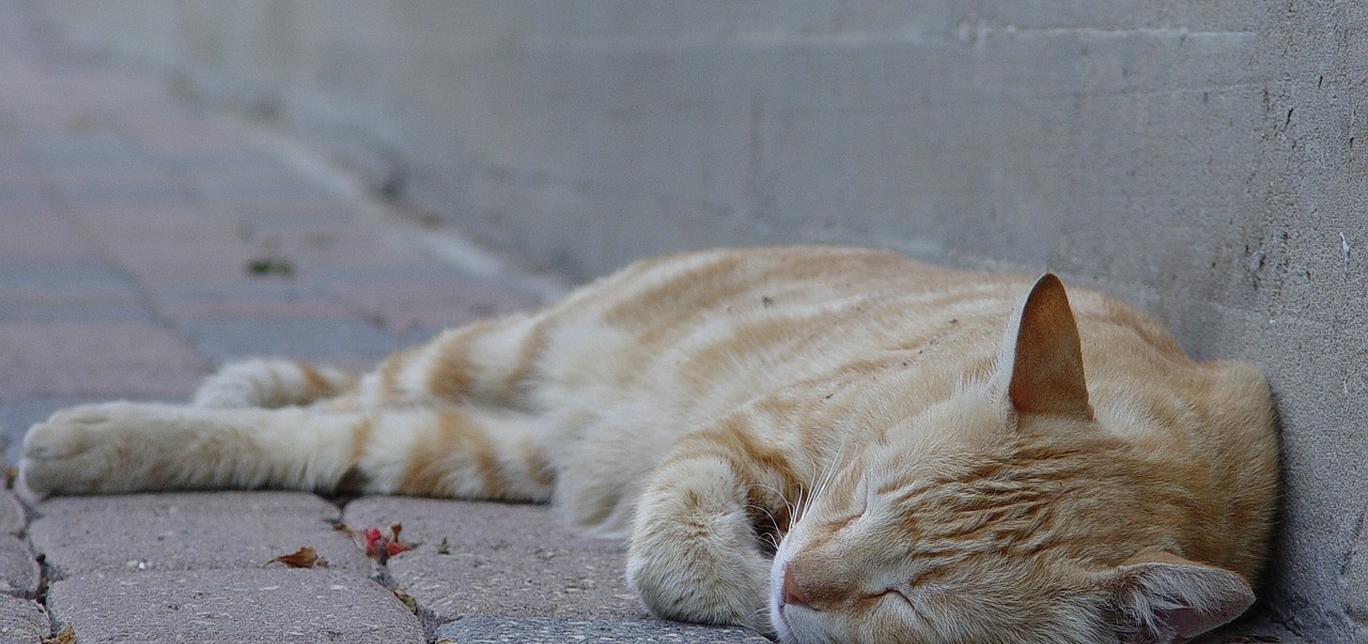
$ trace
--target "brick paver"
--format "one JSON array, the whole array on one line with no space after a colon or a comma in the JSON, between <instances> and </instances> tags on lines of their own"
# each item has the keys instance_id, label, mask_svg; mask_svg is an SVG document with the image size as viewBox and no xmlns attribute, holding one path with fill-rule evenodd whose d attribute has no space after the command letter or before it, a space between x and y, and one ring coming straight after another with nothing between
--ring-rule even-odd
<instances>
[{"instance_id":1,"label":"brick paver","mask_svg":"<svg viewBox=\"0 0 1368 644\"><path fill-rule=\"evenodd\" d=\"M16 537L8 535L0 535L0 593L29 598L37 596L40 580L40 568L26 542Z\"/></svg>"},{"instance_id":2,"label":"brick paver","mask_svg":"<svg viewBox=\"0 0 1368 644\"><path fill-rule=\"evenodd\" d=\"M241 570L184 571L94 574L51 583L47 605L56 627L70 624L81 642L173 641L188 642L318 642L322 641L388 644L426 641L417 617L392 593L365 577L336 570L245 569Z\"/></svg>"},{"instance_id":3,"label":"brick paver","mask_svg":"<svg viewBox=\"0 0 1368 644\"><path fill-rule=\"evenodd\" d=\"M34 511L41 516L29 525L29 536L35 550L44 555L51 580L95 572L228 569L261 567L274 558L309 546L333 568L370 576L373 565L348 536L334 528L338 508L311 494L283 492L225 492L221 493L147 494L121 496L56 498L37 505Z\"/></svg>"},{"instance_id":4,"label":"brick paver","mask_svg":"<svg viewBox=\"0 0 1368 644\"><path fill-rule=\"evenodd\" d=\"M0 644L33 644L49 634L50 630L49 618L43 606L33 601L0 594Z\"/></svg>"},{"instance_id":5,"label":"brick paver","mask_svg":"<svg viewBox=\"0 0 1368 644\"><path fill-rule=\"evenodd\" d=\"M19 535L25 530L26 522L26 512L18 498L8 490L0 490L0 533L15 535Z\"/></svg>"},{"instance_id":6,"label":"brick paver","mask_svg":"<svg viewBox=\"0 0 1368 644\"><path fill-rule=\"evenodd\" d=\"M367 497L350 502L342 520L354 529L402 524L402 537L415 543L417 547L388 560L387 568L392 579L415 599L425 620L441 623L472 615L531 617L638 619L648 616L624 580L624 546L619 540L587 538L562 527L547 507L392 497Z\"/></svg>"}]
</instances>

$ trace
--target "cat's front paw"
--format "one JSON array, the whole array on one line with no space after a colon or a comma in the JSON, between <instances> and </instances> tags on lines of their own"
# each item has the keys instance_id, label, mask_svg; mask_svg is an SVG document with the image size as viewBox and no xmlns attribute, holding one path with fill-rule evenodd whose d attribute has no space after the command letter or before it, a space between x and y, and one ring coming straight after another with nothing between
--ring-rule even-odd
<instances>
[{"instance_id":1,"label":"cat's front paw","mask_svg":"<svg viewBox=\"0 0 1368 644\"><path fill-rule=\"evenodd\" d=\"M137 433L147 415L145 406L124 402L76 406L56 412L47 421L33 425L26 434L20 470L21 488L34 498L56 493L81 493L122 491L116 473L137 442Z\"/></svg>"},{"instance_id":2,"label":"cat's front paw","mask_svg":"<svg viewBox=\"0 0 1368 644\"><path fill-rule=\"evenodd\" d=\"M651 613L658 617L690 622L742 626L773 635L765 607L768 588L769 562L750 539L750 526L744 514L714 516L706 535L697 534L698 523L682 525L667 520L654 526L640 525L633 536L627 563L627 580Z\"/></svg>"}]
</instances>

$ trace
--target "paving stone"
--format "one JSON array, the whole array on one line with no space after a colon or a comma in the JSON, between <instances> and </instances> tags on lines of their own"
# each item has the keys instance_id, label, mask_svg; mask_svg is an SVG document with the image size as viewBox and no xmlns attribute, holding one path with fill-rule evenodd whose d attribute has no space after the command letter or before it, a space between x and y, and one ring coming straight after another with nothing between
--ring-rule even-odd
<instances>
[{"instance_id":1,"label":"paving stone","mask_svg":"<svg viewBox=\"0 0 1368 644\"><path fill-rule=\"evenodd\" d=\"M107 303L84 301L69 296L58 298L46 297L40 299L47 300L59 299L63 301L23 301L0 294L0 322L16 321L33 322L139 322L146 323L154 321L153 315L140 303ZM23 298L29 300L36 298Z\"/></svg>"},{"instance_id":2,"label":"paving stone","mask_svg":"<svg viewBox=\"0 0 1368 644\"><path fill-rule=\"evenodd\" d=\"M39 586L41 573L38 563L24 541L9 535L0 535L0 594L7 594L29 598L36 597Z\"/></svg>"},{"instance_id":3,"label":"paving stone","mask_svg":"<svg viewBox=\"0 0 1368 644\"><path fill-rule=\"evenodd\" d=\"M109 166L130 167L147 164L148 157L127 141L111 133L96 133L89 135L74 135L64 132L40 130L29 135L27 139L38 163L46 168L85 168Z\"/></svg>"},{"instance_id":4,"label":"paving stone","mask_svg":"<svg viewBox=\"0 0 1368 644\"><path fill-rule=\"evenodd\" d=\"M392 580L416 599L424 618L436 624L471 615L597 619L629 619L648 616L624 580L625 546L621 541L583 537L561 526L546 506L540 506L390 497L366 497L350 502L344 513L344 522L354 529L403 523L402 538L419 543L416 549L391 558L387 563ZM438 553L444 538L449 554Z\"/></svg>"},{"instance_id":5,"label":"paving stone","mask_svg":"<svg viewBox=\"0 0 1368 644\"><path fill-rule=\"evenodd\" d=\"M5 234L0 235L0 255L7 264L48 264L57 262L94 263L97 259L89 246L71 224L57 213L46 207L22 206L12 201L17 195L11 188L0 188L0 221L4 221Z\"/></svg>"},{"instance_id":6,"label":"paving stone","mask_svg":"<svg viewBox=\"0 0 1368 644\"><path fill-rule=\"evenodd\" d=\"M224 492L216 493L175 493L55 498L36 505L37 518L29 525L29 536L35 550L43 554L53 578L64 578L95 571L103 572L259 568L277 556L289 554L304 546L311 547L334 568L370 575L374 565L347 535L334 529L330 522L337 518L337 509L314 495L289 492Z\"/></svg>"},{"instance_id":7,"label":"paving stone","mask_svg":"<svg viewBox=\"0 0 1368 644\"><path fill-rule=\"evenodd\" d=\"M477 320L535 308L540 303L538 298L511 290L505 285L482 280L444 278L419 278L353 279L338 282L335 288L338 294L372 316L383 321L388 328L400 332L422 329L440 329L454 327Z\"/></svg>"},{"instance_id":8,"label":"paving stone","mask_svg":"<svg viewBox=\"0 0 1368 644\"><path fill-rule=\"evenodd\" d=\"M313 297L332 297L325 286L312 282L271 278L250 278L244 277L205 283L189 283L181 282L162 286L150 284L149 289L158 302L166 303L186 301L195 302L229 299L253 299L278 302L290 302Z\"/></svg>"},{"instance_id":9,"label":"paving stone","mask_svg":"<svg viewBox=\"0 0 1368 644\"><path fill-rule=\"evenodd\" d=\"M232 570L94 574L53 582L46 597L55 628L70 624L81 644L97 642L150 641L217 642L369 642L386 643L425 642L424 632L417 618L387 589L363 577L335 570L246 569Z\"/></svg>"},{"instance_id":10,"label":"paving stone","mask_svg":"<svg viewBox=\"0 0 1368 644\"><path fill-rule=\"evenodd\" d=\"M334 299L312 296L293 298L259 297L242 296L201 299L183 299L165 302L158 307L163 316L176 321L239 319L253 319L258 320L336 318L356 314L353 309Z\"/></svg>"},{"instance_id":11,"label":"paving stone","mask_svg":"<svg viewBox=\"0 0 1368 644\"><path fill-rule=\"evenodd\" d=\"M207 364L176 334L155 325L127 322L0 322L0 400L70 397L94 398L143 397L182 399L189 395L207 371Z\"/></svg>"},{"instance_id":12,"label":"paving stone","mask_svg":"<svg viewBox=\"0 0 1368 644\"><path fill-rule=\"evenodd\" d=\"M51 634L47 611L38 603L25 599L0 595L0 644L34 644Z\"/></svg>"},{"instance_id":13,"label":"paving stone","mask_svg":"<svg viewBox=\"0 0 1368 644\"><path fill-rule=\"evenodd\" d=\"M231 203L235 206L281 202L326 203L333 198L333 193L326 188L308 180L289 168L278 163L261 163L260 167L244 166L233 168L216 168L211 172L199 172L192 176L198 196L206 200L220 200ZM334 217L339 209L334 209Z\"/></svg>"},{"instance_id":14,"label":"paving stone","mask_svg":"<svg viewBox=\"0 0 1368 644\"><path fill-rule=\"evenodd\" d=\"M247 319L225 320L196 320L183 323L181 327L192 339L203 354L215 360L225 360L246 355L284 355L306 359L327 358L341 353L378 359L415 342L392 334L366 321L353 318L316 318L264 320Z\"/></svg>"},{"instance_id":15,"label":"paving stone","mask_svg":"<svg viewBox=\"0 0 1368 644\"><path fill-rule=\"evenodd\" d=\"M211 230L204 226L194 226L186 235L192 239L174 239L139 238L121 239L109 237L101 239L113 261L136 278L141 285L152 291L190 285L245 284L251 282L261 283L249 271L249 263L266 252L259 244L247 243L236 238L231 232Z\"/></svg>"},{"instance_id":16,"label":"paving stone","mask_svg":"<svg viewBox=\"0 0 1368 644\"><path fill-rule=\"evenodd\" d=\"M103 205L113 202L125 204L162 204L183 202L191 197L188 187L172 184L159 186L120 186L116 185L98 186L67 185L59 186L58 190L66 202L75 204L90 203Z\"/></svg>"},{"instance_id":17,"label":"paving stone","mask_svg":"<svg viewBox=\"0 0 1368 644\"><path fill-rule=\"evenodd\" d=\"M10 490L0 490L0 533L18 535L24 531L26 526L26 511L16 496Z\"/></svg>"},{"instance_id":18,"label":"paving stone","mask_svg":"<svg viewBox=\"0 0 1368 644\"><path fill-rule=\"evenodd\" d=\"M133 283L123 274L93 259L55 262L35 260L0 262L0 321L150 321L151 317Z\"/></svg>"},{"instance_id":19,"label":"paving stone","mask_svg":"<svg viewBox=\"0 0 1368 644\"><path fill-rule=\"evenodd\" d=\"M103 292L130 293L135 288L125 275L104 265L70 262L40 264L32 262L6 262L0 263L0 290L7 292L23 291L48 292L76 289L83 295Z\"/></svg>"},{"instance_id":20,"label":"paving stone","mask_svg":"<svg viewBox=\"0 0 1368 644\"><path fill-rule=\"evenodd\" d=\"M729 644L734 643L769 644L770 640L754 632L739 628L714 627L655 620L637 620L625 621L589 620L521 619L488 617L470 617L443 625L435 630L436 641L466 644L556 644L573 641L596 642L675 642L683 644Z\"/></svg>"}]
</instances>

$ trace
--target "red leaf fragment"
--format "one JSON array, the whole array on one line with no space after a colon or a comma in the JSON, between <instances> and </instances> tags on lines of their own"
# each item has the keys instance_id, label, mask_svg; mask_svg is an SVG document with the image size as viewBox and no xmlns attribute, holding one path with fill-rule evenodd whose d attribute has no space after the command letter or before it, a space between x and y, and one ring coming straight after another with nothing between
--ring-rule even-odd
<instances>
[{"instance_id":1,"label":"red leaf fragment","mask_svg":"<svg viewBox=\"0 0 1368 644\"><path fill-rule=\"evenodd\" d=\"M367 528L362 531L367 556L374 557L380 552L380 542L384 539L378 528Z\"/></svg>"},{"instance_id":2,"label":"red leaf fragment","mask_svg":"<svg viewBox=\"0 0 1368 644\"><path fill-rule=\"evenodd\" d=\"M402 530L402 524L397 523L390 526L388 537L378 528L366 528L361 533L367 556L374 558L383 564L388 558L412 549L414 544L403 542L398 538Z\"/></svg>"}]
</instances>

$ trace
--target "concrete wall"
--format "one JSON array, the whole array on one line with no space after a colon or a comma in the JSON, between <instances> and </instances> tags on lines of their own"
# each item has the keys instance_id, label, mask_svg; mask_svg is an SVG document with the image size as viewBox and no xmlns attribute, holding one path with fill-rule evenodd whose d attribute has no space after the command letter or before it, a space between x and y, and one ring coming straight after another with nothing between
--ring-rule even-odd
<instances>
[{"instance_id":1,"label":"concrete wall","mask_svg":"<svg viewBox=\"0 0 1368 644\"><path fill-rule=\"evenodd\" d=\"M1071 279L1125 294L1170 322L1189 351L1202 358L1241 357L1259 362L1272 377L1284 426L1287 500L1269 599L1282 621L1323 641L1368 639L1368 301L1368 3L1336 2L942 0L923 2L675 2L628 0L379 3L368 0L148 0L135 5L94 0L52 0L41 5L74 41L183 71L207 90L282 117L286 124L387 163L386 189L440 215L488 244L518 252L536 264L587 277L656 251L723 244L827 240L886 246L950 264L1058 269Z\"/></svg>"}]
</instances>

